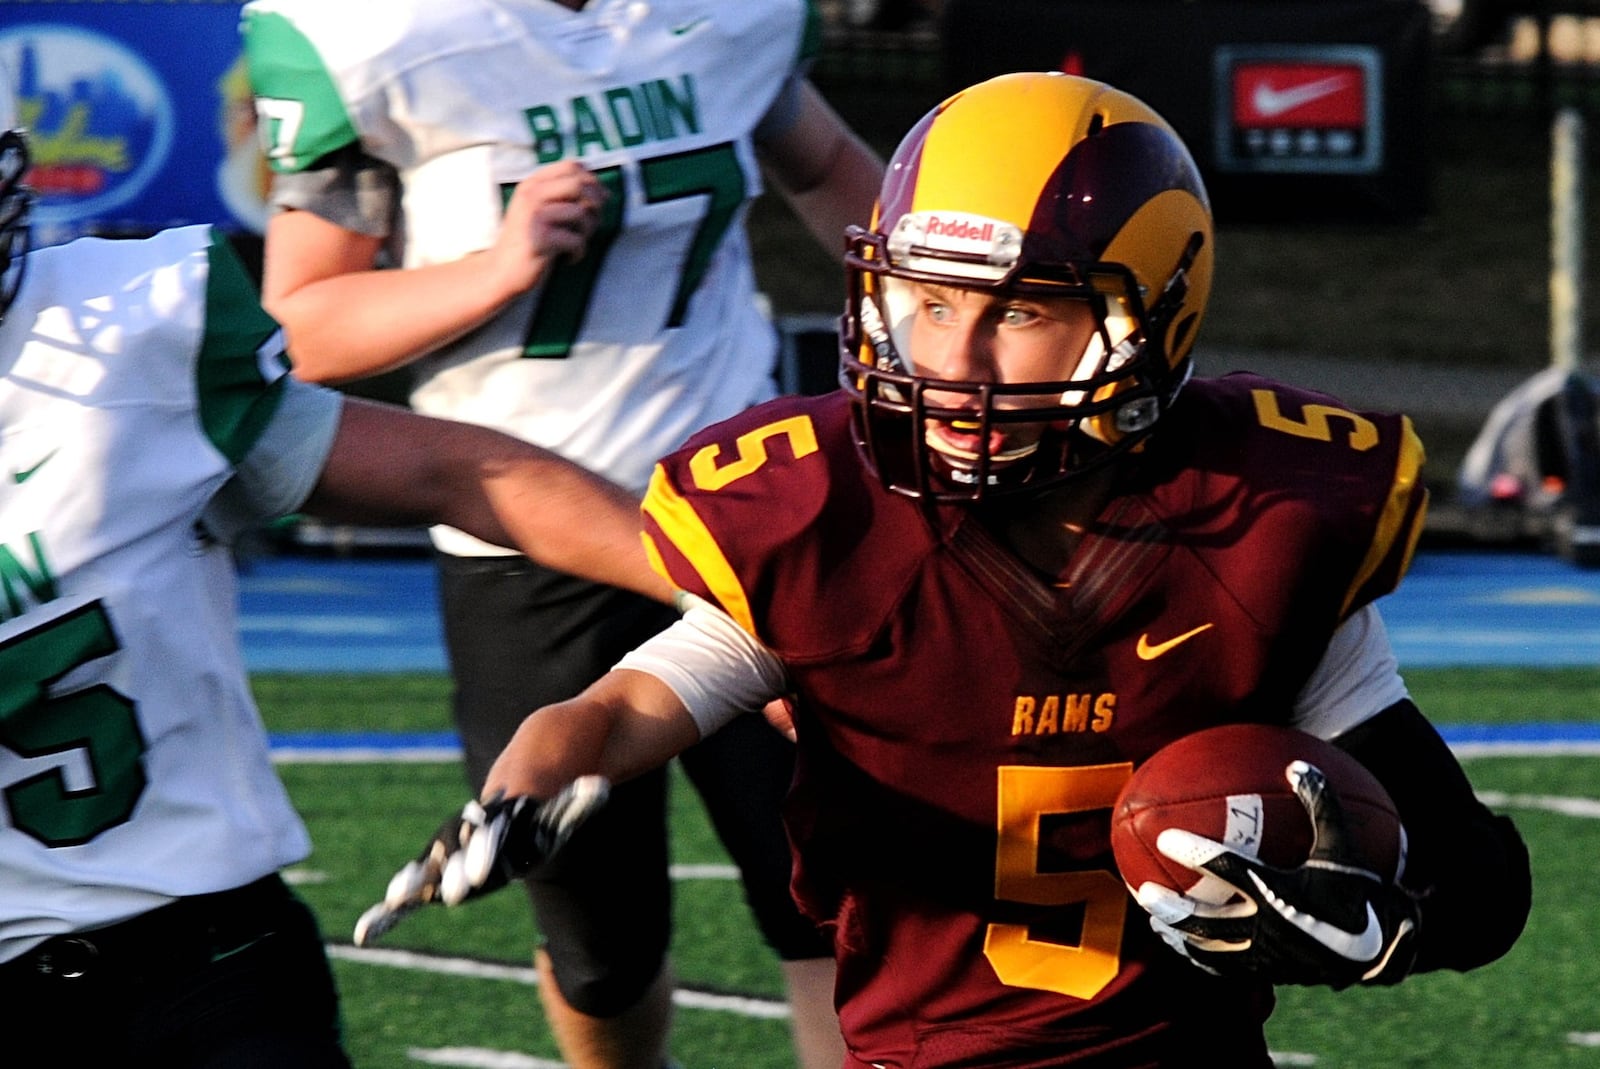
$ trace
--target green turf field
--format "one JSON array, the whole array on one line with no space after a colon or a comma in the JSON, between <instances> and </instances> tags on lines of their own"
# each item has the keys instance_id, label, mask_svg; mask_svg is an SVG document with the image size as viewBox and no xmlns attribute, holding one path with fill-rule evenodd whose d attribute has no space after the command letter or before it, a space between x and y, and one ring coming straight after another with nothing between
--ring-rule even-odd
<instances>
[{"instance_id":1,"label":"green turf field","mask_svg":"<svg viewBox=\"0 0 1600 1069\"><path fill-rule=\"evenodd\" d=\"M380 949L413 954L355 955L348 946L350 927L397 867L466 796L459 767L448 764L292 764L281 770L316 842L313 856L290 875L322 917L345 998L349 1045L359 1069L436 1065L536 1069L559 1058L527 981L531 927L523 898L511 891L456 910L430 910L414 916L387 938ZM1476 787L1517 819L1530 846L1536 878L1534 915L1520 944L1502 962L1470 975L1436 974L1414 978L1399 988L1343 992L1284 988L1268 1034L1280 1065L1341 1069L1549 1069L1600 1066L1600 963L1593 928L1600 911L1593 874L1600 851L1600 795L1593 758L1476 758L1466 765ZM780 988L777 965L758 938L741 901L737 883L714 870L678 884L675 953L684 995L674 1034L674 1052L687 1069L790 1069L786 1021L774 1011ZM430 730L447 728L445 679L435 676L257 676L256 691L271 731L363 729ZM1419 704L1441 723L1590 720L1600 711L1600 670L1413 670L1406 675ZM721 866L726 859L681 779L675 796L674 859L678 865ZM1197 1065L1215 1064L1197 1050Z\"/></svg>"}]
</instances>

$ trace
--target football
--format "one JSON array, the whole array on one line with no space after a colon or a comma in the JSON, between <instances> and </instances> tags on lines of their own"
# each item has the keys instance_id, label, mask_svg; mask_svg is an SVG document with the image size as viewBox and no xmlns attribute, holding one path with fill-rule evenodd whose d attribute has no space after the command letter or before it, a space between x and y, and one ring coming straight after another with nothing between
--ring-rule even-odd
<instances>
[{"instance_id":1,"label":"football","mask_svg":"<svg viewBox=\"0 0 1600 1069\"><path fill-rule=\"evenodd\" d=\"M1310 818L1287 780L1285 769L1298 758L1322 770L1344 809L1352 843L1362 865L1384 877L1394 879L1403 863L1404 835L1396 809L1386 790L1361 763L1329 742L1288 727L1241 723L1200 730L1164 746L1137 768L1114 804L1110 834L1115 860L1124 881L1134 892L1148 880L1213 904L1222 904L1234 895L1226 883L1168 859L1157 850L1156 841L1163 829L1181 828L1219 842L1274 867L1294 868L1306 860L1313 844Z\"/></svg>"}]
</instances>

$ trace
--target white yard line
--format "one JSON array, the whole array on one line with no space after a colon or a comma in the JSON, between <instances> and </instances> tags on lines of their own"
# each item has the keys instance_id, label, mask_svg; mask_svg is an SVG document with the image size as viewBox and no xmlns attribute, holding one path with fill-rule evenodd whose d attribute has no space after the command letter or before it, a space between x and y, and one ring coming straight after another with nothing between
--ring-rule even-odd
<instances>
[{"instance_id":1,"label":"white yard line","mask_svg":"<svg viewBox=\"0 0 1600 1069\"><path fill-rule=\"evenodd\" d=\"M558 1060L538 1058L515 1052L501 1051L472 1047L449 1047L436 1049L408 1048L407 1055L411 1060L430 1065L453 1067L453 1069L567 1069L566 1063Z\"/></svg>"},{"instance_id":2,"label":"white yard line","mask_svg":"<svg viewBox=\"0 0 1600 1069\"><path fill-rule=\"evenodd\" d=\"M360 948L343 944L329 944L327 950L330 957L351 962L466 978L497 980L537 986L539 977L531 966L517 966L383 948ZM679 1008L719 1011L759 1019L788 1019L790 1009L785 1001L739 995L727 995L679 988L674 992L673 1001Z\"/></svg>"}]
</instances>

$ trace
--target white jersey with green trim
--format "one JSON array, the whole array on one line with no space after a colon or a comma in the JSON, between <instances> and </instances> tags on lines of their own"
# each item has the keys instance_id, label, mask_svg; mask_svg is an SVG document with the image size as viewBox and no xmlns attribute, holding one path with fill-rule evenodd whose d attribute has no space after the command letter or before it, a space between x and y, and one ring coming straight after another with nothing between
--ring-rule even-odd
<instances>
[{"instance_id":1,"label":"white jersey with green trim","mask_svg":"<svg viewBox=\"0 0 1600 1069\"><path fill-rule=\"evenodd\" d=\"M289 379L277 325L261 310L244 266L207 227L191 227L139 241L83 240L29 254L20 291L0 322L0 833L0 961L12 958L51 935L103 927L188 895L238 887L306 856L309 839L273 769L237 641L236 582L229 542L244 525L298 508L321 470L338 421L339 395Z\"/></svg>"},{"instance_id":2,"label":"white jersey with green trim","mask_svg":"<svg viewBox=\"0 0 1600 1069\"><path fill-rule=\"evenodd\" d=\"M655 461L696 430L775 394L776 332L759 307L744 218L762 183L753 145L756 129L816 44L816 14L803 0L595 0L578 12L547 0L256 0L245 7L244 34L270 158L279 171L301 171L348 144L398 169L403 189L403 264L422 265L455 259L491 244L509 188L540 165L575 157L596 173L612 193L601 224L582 261L557 265L538 290L465 338L420 363L412 401L419 410L500 427L642 491ZM435 539L451 553L505 553L449 531Z\"/></svg>"}]
</instances>

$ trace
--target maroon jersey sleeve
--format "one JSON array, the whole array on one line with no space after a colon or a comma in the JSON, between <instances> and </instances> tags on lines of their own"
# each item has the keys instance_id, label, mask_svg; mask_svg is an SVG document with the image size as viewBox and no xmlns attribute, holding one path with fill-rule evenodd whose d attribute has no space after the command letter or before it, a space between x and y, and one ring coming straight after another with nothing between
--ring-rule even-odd
<instances>
[{"instance_id":1,"label":"maroon jersey sleeve","mask_svg":"<svg viewBox=\"0 0 1600 1069\"><path fill-rule=\"evenodd\" d=\"M1240 373L1216 380L1196 380L1186 389L1170 427L1164 423L1154 449L1171 473L1165 509L1196 536L1193 543L1217 557L1232 547L1246 547L1250 552L1235 555L1250 570L1265 570L1300 589L1297 600L1314 611L1332 611L1335 623L1394 589L1408 568L1426 514L1427 492L1421 476L1425 453L1409 419L1399 414L1354 411L1331 396ZM1237 584L1247 601L1251 585Z\"/></svg>"},{"instance_id":2,"label":"maroon jersey sleeve","mask_svg":"<svg viewBox=\"0 0 1600 1069\"><path fill-rule=\"evenodd\" d=\"M850 436L848 400L838 393L819 398L785 398L763 405L700 432L657 466L643 506L645 541L657 570L680 588L710 599L790 665L820 662L861 651L882 626L932 539L914 504L878 491L859 462Z\"/></svg>"}]
</instances>

